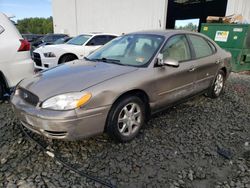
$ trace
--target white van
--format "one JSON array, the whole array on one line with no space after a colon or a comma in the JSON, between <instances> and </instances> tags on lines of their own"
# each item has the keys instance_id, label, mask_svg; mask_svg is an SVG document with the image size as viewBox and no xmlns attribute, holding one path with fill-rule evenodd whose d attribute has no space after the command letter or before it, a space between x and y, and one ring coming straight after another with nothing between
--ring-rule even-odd
<instances>
[{"instance_id":1,"label":"white van","mask_svg":"<svg viewBox=\"0 0 250 188\"><path fill-rule=\"evenodd\" d=\"M5 92L8 92L10 88L14 87L19 81L26 77L33 75L34 71L34 67L33 62L30 56L30 46L29 42L23 39L23 38L14 25L6 15L0 12L0 69L0 98L2 98Z\"/></svg>"}]
</instances>

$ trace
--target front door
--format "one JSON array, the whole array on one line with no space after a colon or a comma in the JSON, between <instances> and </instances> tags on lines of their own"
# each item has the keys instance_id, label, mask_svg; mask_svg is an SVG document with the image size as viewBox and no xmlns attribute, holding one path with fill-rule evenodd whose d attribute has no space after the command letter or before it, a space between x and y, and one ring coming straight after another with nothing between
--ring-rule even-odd
<instances>
[{"instance_id":1,"label":"front door","mask_svg":"<svg viewBox=\"0 0 250 188\"><path fill-rule=\"evenodd\" d=\"M175 35L168 40L165 45L161 51L164 61L170 59L175 60L179 62L179 67L172 67L168 66L158 67L154 67L156 79L156 86L155 84L157 95L157 107L160 108L164 107L179 100L189 96L195 93L194 90L193 85L195 77L195 62L191 60L192 58L191 51L187 39L185 35Z\"/></svg>"}]
</instances>

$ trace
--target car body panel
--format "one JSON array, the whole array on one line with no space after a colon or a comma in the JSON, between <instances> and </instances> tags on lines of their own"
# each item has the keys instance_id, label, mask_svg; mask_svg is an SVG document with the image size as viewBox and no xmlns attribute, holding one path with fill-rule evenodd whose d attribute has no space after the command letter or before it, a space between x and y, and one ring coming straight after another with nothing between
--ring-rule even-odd
<instances>
[{"instance_id":1,"label":"car body panel","mask_svg":"<svg viewBox=\"0 0 250 188\"><path fill-rule=\"evenodd\" d=\"M105 121L108 112L109 106L94 109L86 110L81 110L81 113L76 114L75 110L67 111L63 113L52 110L49 111L38 108L34 109L28 104L19 98L13 97L11 101L15 104L13 108L16 115L24 126L34 132L38 134L46 135L48 138L52 138L73 140L87 137L102 133L104 130L105 125ZM84 132L86 134L81 134Z\"/></svg>"},{"instance_id":2,"label":"car body panel","mask_svg":"<svg viewBox=\"0 0 250 188\"><path fill-rule=\"evenodd\" d=\"M4 32L1 33L0 36L0 70L5 77L7 84L9 87L13 87L21 80L26 77L33 75L34 69L33 62L31 58L30 53L31 52L27 51L18 52L18 48L19 49L21 44L20 39L23 39L21 35L13 24L8 18L8 17L1 13L0 14L0 25L4 28Z\"/></svg>"},{"instance_id":3,"label":"car body panel","mask_svg":"<svg viewBox=\"0 0 250 188\"><path fill-rule=\"evenodd\" d=\"M28 90L33 93L36 93L40 99L42 101L48 98L62 93L69 92L75 92L83 90L112 78L118 76L125 74L132 71L134 71L138 68L132 67L126 67L115 65L97 62L88 62L84 60L74 60L76 61L69 62L59 66L57 69L53 68L52 70L48 71L41 72L34 76L27 79L20 83L20 87L26 88ZM47 88L42 90L41 88ZM72 74L74 75L72 78ZM81 82L78 81L81 80Z\"/></svg>"}]
</instances>

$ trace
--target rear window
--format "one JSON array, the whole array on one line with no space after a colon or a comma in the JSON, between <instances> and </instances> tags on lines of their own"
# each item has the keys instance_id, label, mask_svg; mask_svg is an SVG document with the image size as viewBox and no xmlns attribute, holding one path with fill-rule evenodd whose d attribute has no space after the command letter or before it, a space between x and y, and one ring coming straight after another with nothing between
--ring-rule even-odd
<instances>
[{"instance_id":1,"label":"rear window","mask_svg":"<svg viewBox=\"0 0 250 188\"><path fill-rule=\"evenodd\" d=\"M205 39L199 36L193 35L189 35L190 39L194 49L196 56L196 58L200 58L208 56L213 54L214 53L211 47Z\"/></svg>"},{"instance_id":2,"label":"rear window","mask_svg":"<svg viewBox=\"0 0 250 188\"><path fill-rule=\"evenodd\" d=\"M5 29L0 25L0 34L2 34L3 33Z\"/></svg>"},{"instance_id":3,"label":"rear window","mask_svg":"<svg viewBox=\"0 0 250 188\"><path fill-rule=\"evenodd\" d=\"M215 48L214 44L212 44L209 40L208 42L214 54L217 50L216 47Z\"/></svg>"}]
</instances>

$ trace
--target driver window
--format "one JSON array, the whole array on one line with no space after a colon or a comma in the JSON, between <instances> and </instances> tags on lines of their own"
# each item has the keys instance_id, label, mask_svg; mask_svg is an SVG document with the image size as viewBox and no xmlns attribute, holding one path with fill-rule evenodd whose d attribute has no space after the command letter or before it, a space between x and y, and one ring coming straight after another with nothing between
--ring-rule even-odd
<instances>
[{"instance_id":1,"label":"driver window","mask_svg":"<svg viewBox=\"0 0 250 188\"><path fill-rule=\"evenodd\" d=\"M191 55L187 39L186 38L184 35L177 35L175 36L170 38L167 42L163 48L161 52L163 54L163 58L164 60L168 59L172 59L177 61L179 62L189 60L191 59Z\"/></svg>"}]
</instances>

